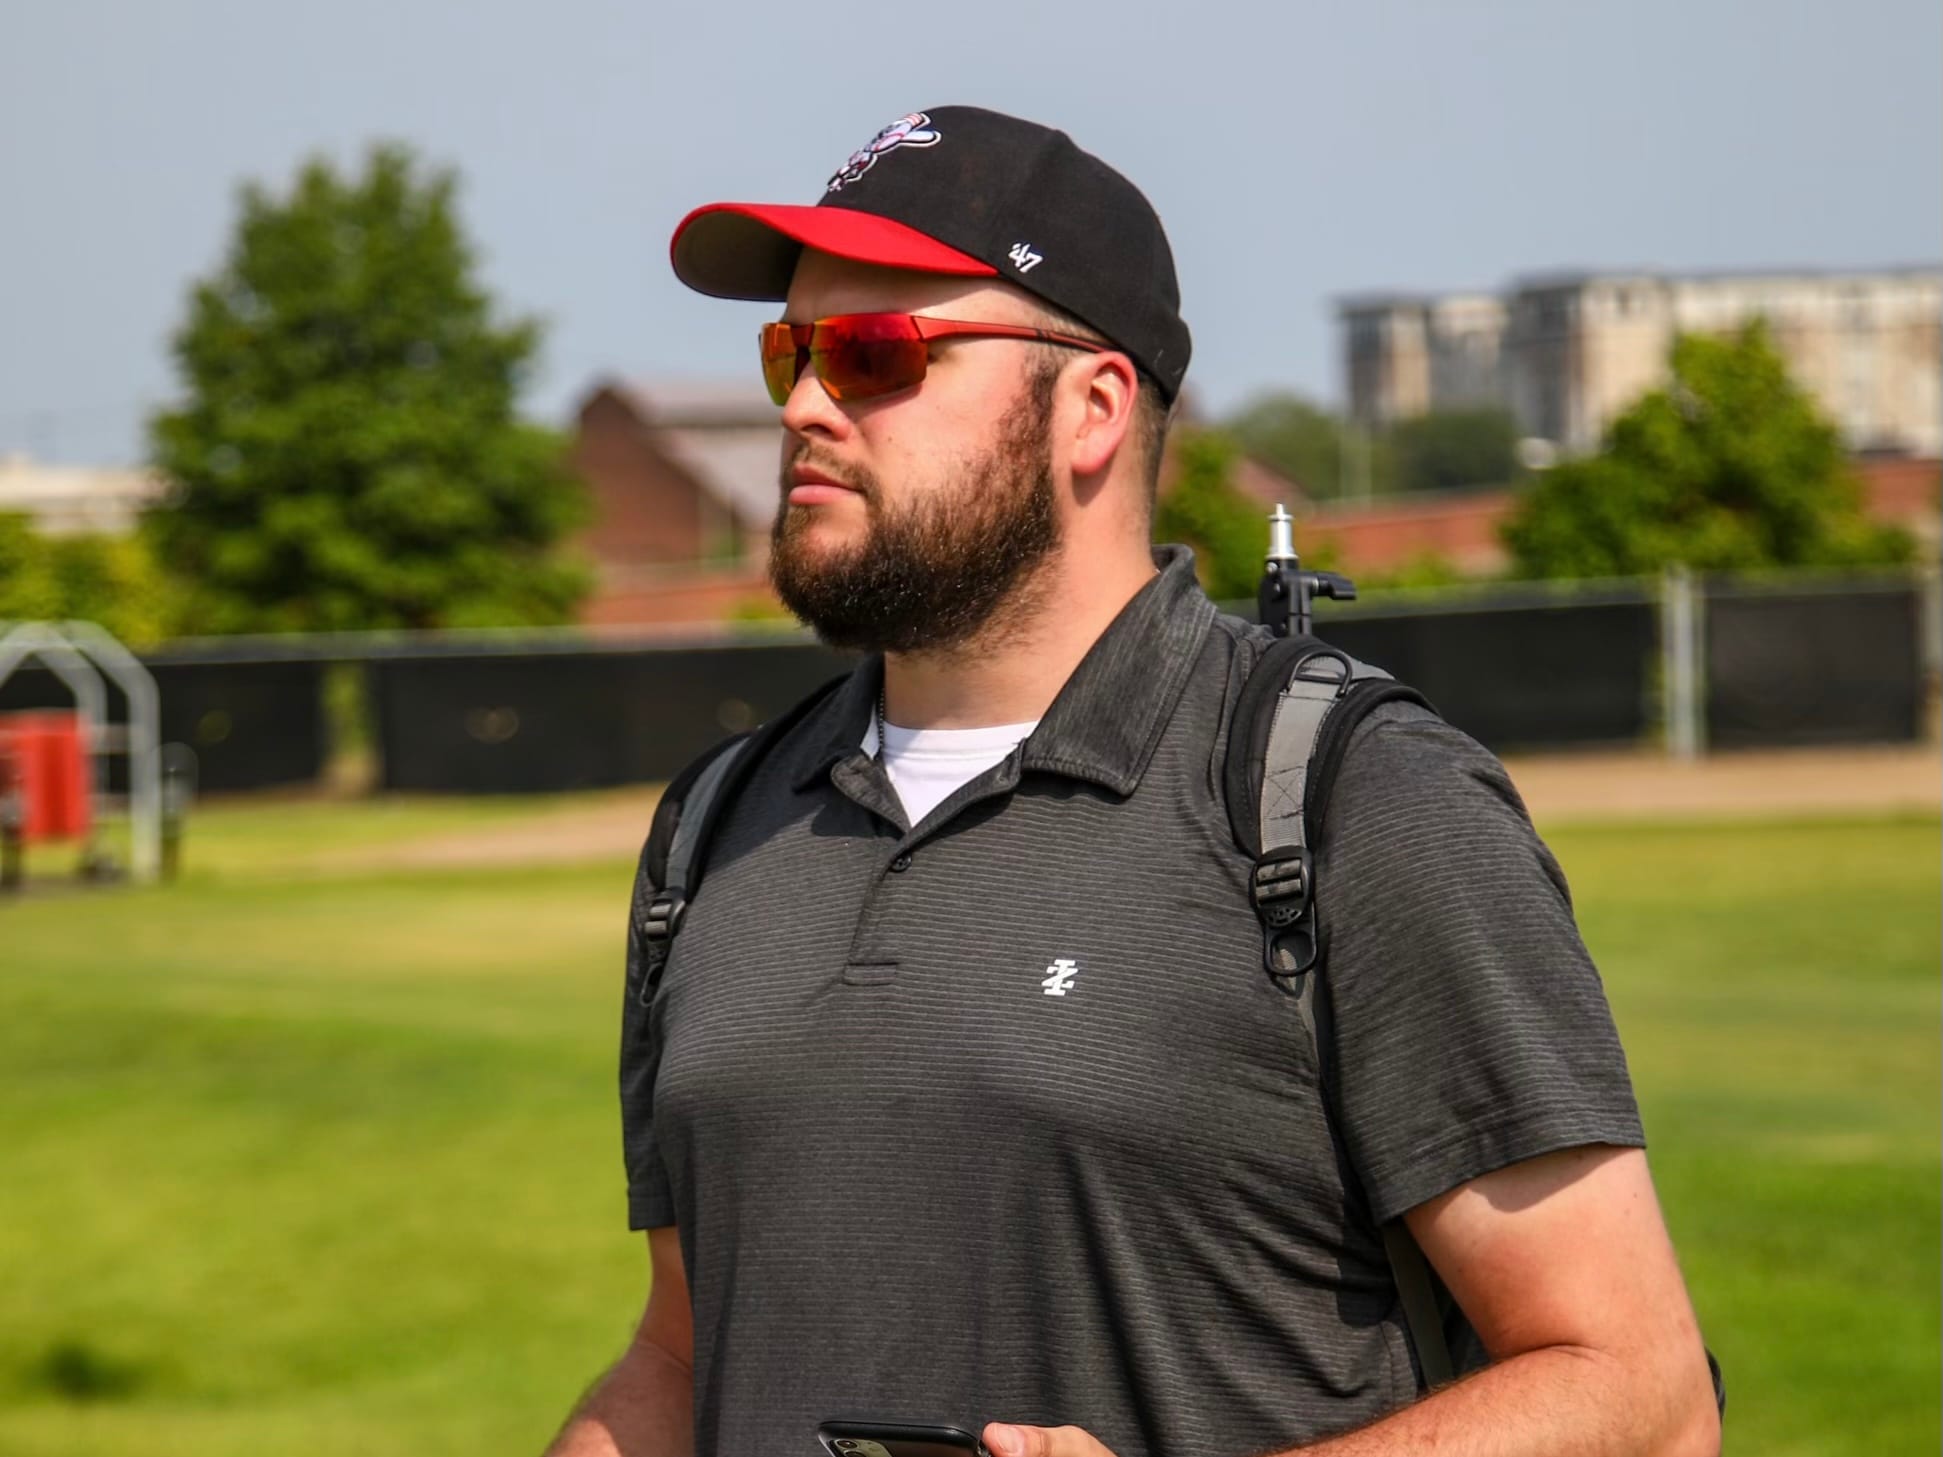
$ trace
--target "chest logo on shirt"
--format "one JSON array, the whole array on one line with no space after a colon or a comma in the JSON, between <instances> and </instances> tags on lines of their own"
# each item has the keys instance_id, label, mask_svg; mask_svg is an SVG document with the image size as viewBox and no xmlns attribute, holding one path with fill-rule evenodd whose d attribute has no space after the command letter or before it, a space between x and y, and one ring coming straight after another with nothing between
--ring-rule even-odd
<instances>
[{"instance_id":1,"label":"chest logo on shirt","mask_svg":"<svg viewBox=\"0 0 1943 1457\"><path fill-rule=\"evenodd\" d=\"M1047 969L1047 974L1040 984L1047 996L1065 996L1072 985L1078 970L1077 962L1068 958L1055 959Z\"/></svg>"}]
</instances>

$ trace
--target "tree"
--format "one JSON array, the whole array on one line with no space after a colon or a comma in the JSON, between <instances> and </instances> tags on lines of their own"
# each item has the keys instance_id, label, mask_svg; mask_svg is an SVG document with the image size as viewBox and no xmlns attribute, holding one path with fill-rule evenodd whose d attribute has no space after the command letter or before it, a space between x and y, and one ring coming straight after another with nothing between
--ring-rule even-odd
<instances>
[{"instance_id":1,"label":"tree","mask_svg":"<svg viewBox=\"0 0 1943 1457\"><path fill-rule=\"evenodd\" d=\"M49 537L38 533L26 515L0 512L0 621L82 619L97 622L126 643L140 647L154 644L172 633L176 607L166 578L141 540L86 534Z\"/></svg>"},{"instance_id":2,"label":"tree","mask_svg":"<svg viewBox=\"0 0 1943 1457\"><path fill-rule=\"evenodd\" d=\"M1342 493L1344 482L1344 444L1341 424L1332 413L1295 394L1270 393L1255 397L1226 422L1226 430L1247 454L1270 466L1298 486L1310 500L1332 499Z\"/></svg>"},{"instance_id":3,"label":"tree","mask_svg":"<svg viewBox=\"0 0 1943 1457\"><path fill-rule=\"evenodd\" d=\"M249 184L241 192L241 217L224 263L193 290L187 319L172 340L187 399L150 422L152 457L175 489L145 525L165 562L185 578L199 631L471 626L563 621L585 589L584 573L560 554L561 537L584 516L584 489L566 473L564 441L515 417L516 394L540 344L535 320L496 321L454 212L454 173L421 174L408 150L386 145L370 152L360 177L343 178L322 158L305 164L286 199Z\"/></svg>"},{"instance_id":4,"label":"tree","mask_svg":"<svg viewBox=\"0 0 1943 1457\"><path fill-rule=\"evenodd\" d=\"M1867 520L1860 511L1860 488L1847 464L1837 432L1790 376L1758 319L1731 337L1681 336L1671 348L1671 384L1645 396L1611 424L1599 455L1551 468L1529 489L1502 531L1519 576L1562 577L1644 574L1678 562L1703 571L1908 561L1914 546L1906 532Z\"/></svg>"},{"instance_id":5,"label":"tree","mask_svg":"<svg viewBox=\"0 0 1943 1457\"><path fill-rule=\"evenodd\" d=\"M1509 483L1518 475L1517 430L1511 415L1500 408L1436 411L1394 423L1387 436L1392 459L1394 489L1405 492L1431 492Z\"/></svg>"},{"instance_id":6,"label":"tree","mask_svg":"<svg viewBox=\"0 0 1943 1457\"><path fill-rule=\"evenodd\" d=\"M1199 578L1209 595L1218 599L1253 597L1261 575L1267 542L1265 512L1232 484L1232 471L1240 452L1235 440L1218 431L1179 425L1173 446L1178 470L1172 486L1157 504L1152 530L1156 541L1185 543L1195 548Z\"/></svg>"}]
</instances>

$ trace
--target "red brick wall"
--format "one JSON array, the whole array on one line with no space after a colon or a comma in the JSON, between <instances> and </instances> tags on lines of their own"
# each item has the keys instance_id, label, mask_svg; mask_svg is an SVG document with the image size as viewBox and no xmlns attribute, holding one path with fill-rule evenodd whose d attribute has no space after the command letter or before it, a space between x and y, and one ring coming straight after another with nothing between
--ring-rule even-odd
<instances>
[{"instance_id":1,"label":"red brick wall","mask_svg":"<svg viewBox=\"0 0 1943 1457\"><path fill-rule=\"evenodd\" d=\"M699 484L656 450L635 412L611 391L601 390L583 407L570 462L591 489L594 518L577 542L603 568L624 569L659 563L695 562L709 546L708 502Z\"/></svg>"},{"instance_id":2,"label":"red brick wall","mask_svg":"<svg viewBox=\"0 0 1943 1457\"><path fill-rule=\"evenodd\" d=\"M753 564L724 567L695 567L651 573L635 573L631 581L617 576L606 580L582 610L582 621L591 626L722 623L746 616L759 607L778 617L787 616L769 588L764 569Z\"/></svg>"},{"instance_id":3,"label":"red brick wall","mask_svg":"<svg viewBox=\"0 0 1943 1457\"><path fill-rule=\"evenodd\" d=\"M1298 517L1296 535L1298 550L1314 550L1325 540L1335 541L1343 571L1393 571L1429 554L1444 558L1469 574L1501 569L1508 557L1497 535L1497 525L1511 509L1512 493L1500 491L1439 498L1414 497L1406 502L1331 503ZM1863 482L1865 510L1874 518L1905 525L1926 541L1937 539L1938 495L1943 469L1935 459L1859 459L1854 465Z\"/></svg>"},{"instance_id":4,"label":"red brick wall","mask_svg":"<svg viewBox=\"0 0 1943 1457\"><path fill-rule=\"evenodd\" d=\"M727 567L653 566L671 557L648 555L680 545L690 563L701 548L693 509L681 515L681 500L698 500L700 491L653 451L623 407L608 416L602 396L591 402L583 418L581 451L607 452L604 479L617 500L592 533L613 555L605 557L601 586L582 613L583 622L603 626L720 623L745 614L762 602L780 614L759 561ZM1468 572L1490 572L1506 562L1496 527L1510 507L1512 493L1501 491L1364 504L1332 503L1297 516L1297 548L1308 553L1333 540L1340 567L1350 573L1395 570L1435 554ZM1940 466L1936 460L1871 460L1858 462L1870 515L1912 526L1927 540L1935 540ZM1267 476L1264 483L1279 494L1282 482ZM671 523L678 520L690 535L680 536Z\"/></svg>"},{"instance_id":5,"label":"red brick wall","mask_svg":"<svg viewBox=\"0 0 1943 1457\"><path fill-rule=\"evenodd\" d=\"M1943 462L1925 458L1881 458L1856 461L1856 468L1863 481L1865 502L1869 514L1879 519L1896 522L1917 531L1919 535L1934 538L1939 505L1939 488L1943 486Z\"/></svg>"},{"instance_id":6,"label":"red brick wall","mask_svg":"<svg viewBox=\"0 0 1943 1457\"><path fill-rule=\"evenodd\" d=\"M1497 535L1497 525L1510 508L1511 493L1499 491L1428 498L1414 497L1407 502L1331 503L1299 517L1295 528L1297 550L1317 550L1326 542L1333 543L1339 568L1347 572L1396 570L1427 556L1441 557L1467 573L1489 573L1502 567L1508 557Z\"/></svg>"}]
</instances>

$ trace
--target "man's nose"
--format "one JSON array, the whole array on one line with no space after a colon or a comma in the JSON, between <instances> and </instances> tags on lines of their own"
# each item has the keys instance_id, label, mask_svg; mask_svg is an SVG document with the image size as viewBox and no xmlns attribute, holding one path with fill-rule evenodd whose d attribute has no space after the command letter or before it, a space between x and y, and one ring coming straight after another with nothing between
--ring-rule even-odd
<instances>
[{"instance_id":1,"label":"man's nose","mask_svg":"<svg viewBox=\"0 0 1943 1457\"><path fill-rule=\"evenodd\" d=\"M799 436L819 434L827 438L842 439L850 432L850 421L811 368L805 367L800 372L783 410L782 423L786 429Z\"/></svg>"}]
</instances>

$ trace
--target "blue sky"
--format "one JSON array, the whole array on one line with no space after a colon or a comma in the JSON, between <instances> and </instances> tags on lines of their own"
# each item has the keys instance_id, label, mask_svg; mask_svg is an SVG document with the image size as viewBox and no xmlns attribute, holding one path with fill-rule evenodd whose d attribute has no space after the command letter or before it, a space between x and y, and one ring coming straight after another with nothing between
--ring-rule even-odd
<instances>
[{"instance_id":1,"label":"blue sky","mask_svg":"<svg viewBox=\"0 0 1943 1457\"><path fill-rule=\"evenodd\" d=\"M1943 257L1943 9L1932 0L1640 0L1623 7L1553 0L1072 6L617 4L599 0L333 0L333 4L12 0L0 8L0 446L82 463L138 459L143 417L176 388L166 345L191 281L221 258L244 177L281 187L308 153L353 160L373 138L400 138L463 176L462 209L489 283L506 308L550 321L546 354L527 406L557 422L597 375L752 374L754 326L767 310L689 296L666 270L666 235L691 205L724 198L811 201L848 152L901 112L954 102L992 106L1061 126L1148 192L1172 236L1197 352L1189 383L1216 412L1272 387L1333 399L1339 391L1333 298L1353 291L1497 285L1518 274L1579 267L1863 266Z\"/></svg>"}]
</instances>

